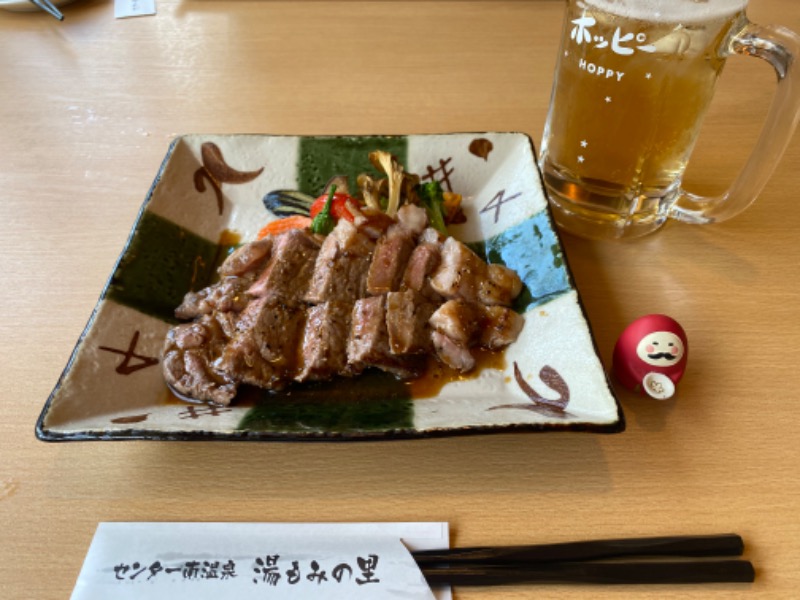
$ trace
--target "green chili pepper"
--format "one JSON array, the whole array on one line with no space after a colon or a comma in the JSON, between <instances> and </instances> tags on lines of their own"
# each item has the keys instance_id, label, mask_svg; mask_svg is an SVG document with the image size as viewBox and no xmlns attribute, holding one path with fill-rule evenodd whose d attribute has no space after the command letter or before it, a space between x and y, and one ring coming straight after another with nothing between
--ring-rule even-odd
<instances>
[{"instance_id":1,"label":"green chili pepper","mask_svg":"<svg viewBox=\"0 0 800 600\"><path fill-rule=\"evenodd\" d=\"M328 234L335 228L335 220L331 213L331 208L335 191L336 191L337 185L332 185L329 191L324 207L314 218L310 228L313 233L324 235Z\"/></svg>"}]
</instances>

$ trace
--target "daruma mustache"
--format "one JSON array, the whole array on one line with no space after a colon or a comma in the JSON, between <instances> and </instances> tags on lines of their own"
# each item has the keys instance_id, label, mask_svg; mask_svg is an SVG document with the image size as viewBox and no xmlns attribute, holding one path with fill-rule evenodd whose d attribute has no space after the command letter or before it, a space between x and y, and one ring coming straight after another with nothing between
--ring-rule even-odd
<instances>
[{"instance_id":1,"label":"daruma mustache","mask_svg":"<svg viewBox=\"0 0 800 600\"><path fill-rule=\"evenodd\" d=\"M648 358L655 360L663 358L675 360L674 359L678 358L676 356L668 352L660 352L662 353L647 354Z\"/></svg>"}]
</instances>

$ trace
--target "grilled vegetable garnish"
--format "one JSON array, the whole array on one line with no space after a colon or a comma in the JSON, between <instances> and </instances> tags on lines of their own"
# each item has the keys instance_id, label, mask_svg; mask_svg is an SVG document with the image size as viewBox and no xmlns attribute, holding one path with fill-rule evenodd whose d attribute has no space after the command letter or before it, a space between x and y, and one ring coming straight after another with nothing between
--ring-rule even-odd
<instances>
[{"instance_id":1,"label":"grilled vegetable garnish","mask_svg":"<svg viewBox=\"0 0 800 600\"><path fill-rule=\"evenodd\" d=\"M402 165L388 152L377 150L369 154L370 162L378 169L386 174L388 181L388 199L385 211L391 218L396 215L402 200L411 201L410 195L420 180L419 176L412 173L406 173Z\"/></svg>"},{"instance_id":2,"label":"grilled vegetable garnish","mask_svg":"<svg viewBox=\"0 0 800 600\"><path fill-rule=\"evenodd\" d=\"M313 220L309 217L301 215L294 215L278 219L270 222L261 229L257 235L257 239L262 239L269 235L276 235L292 229L305 229L310 227Z\"/></svg>"},{"instance_id":3,"label":"grilled vegetable garnish","mask_svg":"<svg viewBox=\"0 0 800 600\"><path fill-rule=\"evenodd\" d=\"M444 196L440 185L437 181L432 181L418 186L418 191L422 206L425 208L430 225L440 232L446 235L447 231L445 221Z\"/></svg>"},{"instance_id":4,"label":"grilled vegetable garnish","mask_svg":"<svg viewBox=\"0 0 800 600\"><path fill-rule=\"evenodd\" d=\"M348 209L348 205L353 203L357 206L358 202L345 193L341 193L337 191L332 196L332 200L330 210L331 214L337 222L341 217L351 222L354 222L354 216ZM330 194L323 194L317 198L310 208L310 217L313 219L320 213L328 202L328 198Z\"/></svg>"},{"instance_id":5,"label":"grilled vegetable garnish","mask_svg":"<svg viewBox=\"0 0 800 600\"><path fill-rule=\"evenodd\" d=\"M369 161L385 176L376 179L365 172L357 176L357 189L351 192L347 177L342 175L333 176L325 185L320 196L316 198L302 192L291 190L276 190L266 195L263 200L265 207L272 213L282 218L306 216L318 223L312 232L331 231L340 218L353 222L361 214L375 221L375 214L394 219L401 206L408 204L424 207L431 225L442 234L447 235L447 224L464 223L465 218L460 206L461 195L444 191L437 181L422 183L418 175L406 172L395 156L383 150L377 150L369 153ZM325 216L316 221L319 214L331 199ZM280 231L282 226L269 224L262 232L274 228ZM302 219L293 219L292 227L300 226ZM323 227L320 223L328 223Z\"/></svg>"},{"instance_id":6,"label":"grilled vegetable garnish","mask_svg":"<svg viewBox=\"0 0 800 600\"><path fill-rule=\"evenodd\" d=\"M333 185L330 189L328 196L322 209L313 219L310 227L312 232L318 234L327 235L334 229L336 222L332 214L331 210L337 186Z\"/></svg>"}]
</instances>

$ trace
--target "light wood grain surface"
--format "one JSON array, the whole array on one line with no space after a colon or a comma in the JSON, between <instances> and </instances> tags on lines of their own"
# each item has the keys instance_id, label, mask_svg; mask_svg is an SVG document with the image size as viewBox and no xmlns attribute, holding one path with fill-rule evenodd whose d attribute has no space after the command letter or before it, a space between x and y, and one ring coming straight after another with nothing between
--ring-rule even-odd
<instances>
[{"instance_id":1,"label":"light wood grain surface","mask_svg":"<svg viewBox=\"0 0 800 600\"><path fill-rule=\"evenodd\" d=\"M456 598L798 598L800 591L800 371L798 367L800 267L798 177L800 138L796 135L762 196L744 215L721 225L702 227L675 224L640 242L622 244L562 239L605 365L623 326L644 313L665 312L680 320L690 336L690 362L676 399L662 404L620 391L628 429L620 435L526 434L358 444L100 442L49 444L34 439L35 422L102 290L171 139L181 133L355 134L507 130L527 132L538 144L544 123L563 11L562 1L470 2L317 2L158 0L158 16L115 21L112 2L88 0L66 6L63 24L42 13L0 13L0 259L2 263L0 337L0 597L8 600L68 598L98 521L280 521L449 521L455 545L524 543L649 534L740 532L759 573L753 585L619 588L552 586L456 591ZM763 62L737 57L729 61L687 177L687 187L698 192L720 192L733 179L755 139L774 87L774 74ZM757 23L781 23L800 32L800 6L793 0L752 0L749 15Z\"/></svg>"}]
</instances>

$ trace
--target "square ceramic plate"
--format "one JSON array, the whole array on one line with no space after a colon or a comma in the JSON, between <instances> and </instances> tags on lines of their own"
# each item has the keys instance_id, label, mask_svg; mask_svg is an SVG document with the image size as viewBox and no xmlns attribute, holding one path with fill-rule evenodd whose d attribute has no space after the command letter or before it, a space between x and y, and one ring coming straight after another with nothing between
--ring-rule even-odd
<instances>
[{"instance_id":1,"label":"square ceramic plate","mask_svg":"<svg viewBox=\"0 0 800 600\"><path fill-rule=\"evenodd\" d=\"M490 432L569 430L616 432L625 429L621 409L609 386L549 213L530 139L519 132L439 135L309 137L253 135L187 135L174 140L137 219L128 241L94 311L37 423L37 436L44 441L113 439L338 440L405 438ZM236 401L229 407L184 403L171 396L161 375L160 354L165 334L176 322L173 312L186 292L209 284L218 264L237 242L251 240L266 222L275 218L265 209L262 198L275 189L297 189L316 196L331 175L372 171L367 154L376 148L392 152L409 170L463 195L466 223L452 227L451 233L491 262L502 262L518 272L526 285L514 308L525 316L525 325L518 340L473 376L438 380L439 386L406 386L387 376L373 375L261 394Z\"/></svg>"}]
</instances>

